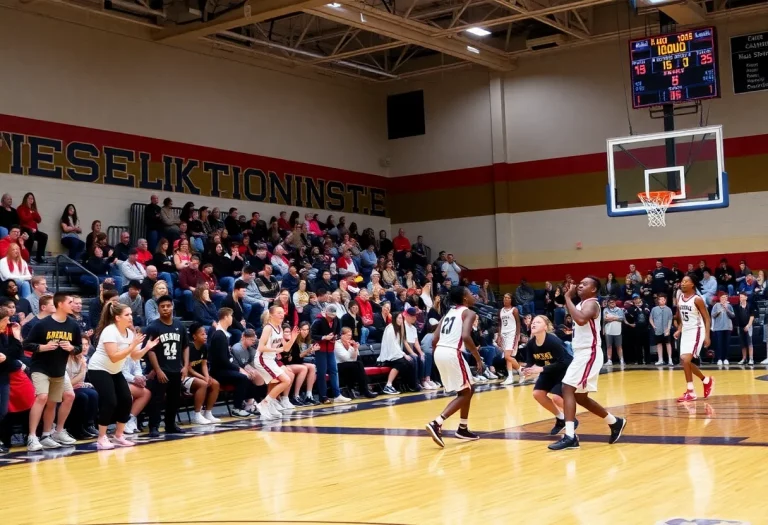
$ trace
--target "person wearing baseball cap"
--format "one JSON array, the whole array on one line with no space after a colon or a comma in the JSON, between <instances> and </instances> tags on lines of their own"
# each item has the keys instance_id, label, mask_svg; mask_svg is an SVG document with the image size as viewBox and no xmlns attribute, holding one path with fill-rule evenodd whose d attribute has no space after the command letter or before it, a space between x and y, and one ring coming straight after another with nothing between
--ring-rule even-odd
<instances>
[{"instance_id":1,"label":"person wearing baseball cap","mask_svg":"<svg viewBox=\"0 0 768 525\"><path fill-rule=\"evenodd\" d=\"M315 363L317 370L319 399L322 404L329 404L333 402L346 402L351 400L341 395L339 386L338 369L334 351L336 340L341 336L341 323L337 316L337 307L333 304L328 304L325 308L322 316L313 322L311 329L311 337L313 342L318 344L319 348L315 353ZM327 394L327 383L324 379L326 375L330 376L332 401Z\"/></svg>"},{"instance_id":2,"label":"person wearing baseball cap","mask_svg":"<svg viewBox=\"0 0 768 525\"><path fill-rule=\"evenodd\" d=\"M418 337L418 330L416 323L420 310L411 306L405 310L404 322L405 328L405 341L404 346L407 353L413 357L418 383L426 390L433 390L432 384L430 380L431 372L433 363L431 354L427 355L422 349Z\"/></svg>"}]
</instances>

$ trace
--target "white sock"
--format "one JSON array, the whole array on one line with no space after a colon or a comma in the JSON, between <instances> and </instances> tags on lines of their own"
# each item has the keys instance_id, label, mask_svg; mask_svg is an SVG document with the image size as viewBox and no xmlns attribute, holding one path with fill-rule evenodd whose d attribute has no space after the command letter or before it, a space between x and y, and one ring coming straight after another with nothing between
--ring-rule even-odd
<instances>
[{"instance_id":1,"label":"white sock","mask_svg":"<svg viewBox=\"0 0 768 525\"><path fill-rule=\"evenodd\" d=\"M565 434L569 437L574 437L575 433L575 423L572 421L566 421L565 426Z\"/></svg>"},{"instance_id":2,"label":"white sock","mask_svg":"<svg viewBox=\"0 0 768 525\"><path fill-rule=\"evenodd\" d=\"M202 415L202 412L200 411L195 411L195 414L198 415Z\"/></svg>"},{"instance_id":3,"label":"white sock","mask_svg":"<svg viewBox=\"0 0 768 525\"><path fill-rule=\"evenodd\" d=\"M436 419L435 417L435 422L441 425L444 423L444 419L441 414Z\"/></svg>"},{"instance_id":4,"label":"white sock","mask_svg":"<svg viewBox=\"0 0 768 525\"><path fill-rule=\"evenodd\" d=\"M387 383L386 387L387 386L388 387L392 387L392 383Z\"/></svg>"},{"instance_id":5,"label":"white sock","mask_svg":"<svg viewBox=\"0 0 768 525\"><path fill-rule=\"evenodd\" d=\"M468 419L460 419L460 426L468 427Z\"/></svg>"},{"instance_id":6,"label":"white sock","mask_svg":"<svg viewBox=\"0 0 768 525\"><path fill-rule=\"evenodd\" d=\"M611 413L607 413L609 414L604 418L604 421L609 425L613 425L617 420L615 416L614 417Z\"/></svg>"},{"instance_id":7,"label":"white sock","mask_svg":"<svg viewBox=\"0 0 768 525\"><path fill-rule=\"evenodd\" d=\"M693 382L688 382L687 385L687 390L690 391L694 391L694 387Z\"/></svg>"},{"instance_id":8,"label":"white sock","mask_svg":"<svg viewBox=\"0 0 768 525\"><path fill-rule=\"evenodd\" d=\"M210 410L205 410L203 414L205 418L208 418L213 417L212 411Z\"/></svg>"},{"instance_id":9,"label":"white sock","mask_svg":"<svg viewBox=\"0 0 768 525\"><path fill-rule=\"evenodd\" d=\"M703 384L708 385L710 382L710 376L706 376L703 380Z\"/></svg>"},{"instance_id":10,"label":"white sock","mask_svg":"<svg viewBox=\"0 0 768 525\"><path fill-rule=\"evenodd\" d=\"M556 416L556 418L560 420L564 420L564 416L563 412L559 412Z\"/></svg>"}]
</instances>

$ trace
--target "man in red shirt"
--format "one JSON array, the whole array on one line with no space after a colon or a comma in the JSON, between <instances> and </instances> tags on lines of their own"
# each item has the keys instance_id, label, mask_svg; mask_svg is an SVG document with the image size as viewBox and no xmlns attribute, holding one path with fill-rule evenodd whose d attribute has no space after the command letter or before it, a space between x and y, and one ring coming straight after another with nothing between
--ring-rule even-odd
<instances>
[{"instance_id":1,"label":"man in red shirt","mask_svg":"<svg viewBox=\"0 0 768 525\"><path fill-rule=\"evenodd\" d=\"M204 281L208 286L210 297L218 309L220 308L222 303L227 296L220 288L214 272L213 264L207 263L202 266L202 276Z\"/></svg>"},{"instance_id":2,"label":"man in red shirt","mask_svg":"<svg viewBox=\"0 0 768 525\"><path fill-rule=\"evenodd\" d=\"M411 243L405 235L404 229L400 228L398 234L393 240L393 245L396 253L404 251L409 251L411 248Z\"/></svg>"},{"instance_id":3,"label":"man in red shirt","mask_svg":"<svg viewBox=\"0 0 768 525\"><path fill-rule=\"evenodd\" d=\"M17 244L20 248L22 258L28 263L30 259L30 255L24 244L27 234L21 235L21 231L19 225L14 225L10 228L8 236L0 240L0 258L6 257L10 244Z\"/></svg>"},{"instance_id":4,"label":"man in red shirt","mask_svg":"<svg viewBox=\"0 0 768 525\"><path fill-rule=\"evenodd\" d=\"M137 243L137 261L146 267L153 258L153 254L148 250L148 243L146 239L140 238Z\"/></svg>"}]
</instances>

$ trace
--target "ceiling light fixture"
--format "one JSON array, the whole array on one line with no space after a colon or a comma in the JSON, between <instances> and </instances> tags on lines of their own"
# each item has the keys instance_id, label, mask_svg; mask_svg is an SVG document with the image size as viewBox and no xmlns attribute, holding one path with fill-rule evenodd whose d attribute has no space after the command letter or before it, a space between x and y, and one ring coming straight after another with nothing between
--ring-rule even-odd
<instances>
[{"instance_id":1,"label":"ceiling light fixture","mask_svg":"<svg viewBox=\"0 0 768 525\"><path fill-rule=\"evenodd\" d=\"M332 2L334 3L325 4L329 7L333 8L337 8L341 7L341 4L337 2Z\"/></svg>"},{"instance_id":2,"label":"ceiling light fixture","mask_svg":"<svg viewBox=\"0 0 768 525\"><path fill-rule=\"evenodd\" d=\"M491 35L491 32L483 28L479 27L472 27L468 29L467 28L466 32L473 34L477 36L483 37Z\"/></svg>"},{"instance_id":3,"label":"ceiling light fixture","mask_svg":"<svg viewBox=\"0 0 768 525\"><path fill-rule=\"evenodd\" d=\"M470 52L477 54L480 54L480 50L476 48L471 46L467 46L467 50Z\"/></svg>"}]
</instances>

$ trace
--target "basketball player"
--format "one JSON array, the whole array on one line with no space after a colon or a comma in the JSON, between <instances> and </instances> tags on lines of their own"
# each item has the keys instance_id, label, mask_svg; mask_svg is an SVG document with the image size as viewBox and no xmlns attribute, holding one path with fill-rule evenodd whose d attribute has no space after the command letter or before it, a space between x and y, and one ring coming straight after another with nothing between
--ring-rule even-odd
<instances>
[{"instance_id":1,"label":"basketball player","mask_svg":"<svg viewBox=\"0 0 768 525\"><path fill-rule=\"evenodd\" d=\"M267 385L268 394L259 404L259 411L263 420L278 419L282 417L281 409L286 410L277 400L283 392L287 392L293 380L282 365L278 363L277 357L284 347L282 323L286 313L281 306L272 306L269 310L268 322L264 324L263 332L259 340L258 348L254 360L254 367L264 380ZM291 348L298 334L298 327L293 327L290 341L285 341L285 347Z\"/></svg>"},{"instance_id":2,"label":"basketball player","mask_svg":"<svg viewBox=\"0 0 768 525\"><path fill-rule=\"evenodd\" d=\"M462 285L450 288L450 302L454 305L442 319L434 333L434 361L439 370L445 391L457 391L457 396L436 419L428 423L426 427L435 443L442 448L445 446L442 436L442 423L455 412L460 410L460 423L454 437L465 440L476 440L480 437L468 430L468 418L471 401L474 391L472 376L468 365L462 354L462 346L466 347L475 357L478 376L482 373L484 367L482 359L471 337L476 314L469 309L475 302L471 292Z\"/></svg>"},{"instance_id":3,"label":"basketball player","mask_svg":"<svg viewBox=\"0 0 768 525\"><path fill-rule=\"evenodd\" d=\"M520 371L520 366L516 358L517 354L520 334L520 318L518 309L512 306L512 294L506 293L503 297L503 306L499 312L500 321L499 332L497 339L497 345L503 350L508 372L508 377L501 385L510 385L514 384L514 376L513 371ZM522 383L524 379L521 373L518 381Z\"/></svg>"},{"instance_id":4,"label":"basketball player","mask_svg":"<svg viewBox=\"0 0 768 525\"><path fill-rule=\"evenodd\" d=\"M579 449L579 440L575 433L575 416L577 403L602 419L609 425L611 433L608 444L614 444L621 436L626 423L626 418L617 418L605 410L600 404L589 398L589 392L596 392L598 377L603 364L600 332L601 313L597 297L601 284L597 277L587 276L576 286L572 284L568 285L565 295L566 307L574 322L572 342L573 359L567 370L563 380L562 389L565 417L565 434L560 441L549 445L549 450ZM580 299L579 305L574 305L573 299L577 292Z\"/></svg>"},{"instance_id":5,"label":"basketball player","mask_svg":"<svg viewBox=\"0 0 768 525\"><path fill-rule=\"evenodd\" d=\"M693 379L694 374L703 381L704 399L708 398L712 393L714 385L714 378L710 376L705 377L697 365L692 362L693 358L698 358L702 345L709 348L710 342L710 332L711 320L704 300L696 294L695 284L690 275L686 275L681 282L677 297L677 312L675 316L678 322L678 327L673 337L680 340L680 360L683 365L687 386L686 392L677 400L678 402L695 401L697 397L694 390Z\"/></svg>"},{"instance_id":6,"label":"basketball player","mask_svg":"<svg viewBox=\"0 0 768 525\"><path fill-rule=\"evenodd\" d=\"M550 320L545 315L537 315L531 323L531 337L526 346L523 355L527 356L526 366L521 371L526 378L538 374L533 391L533 397L540 405L556 416L555 424L549 435L558 435L565 427L565 418L563 410L562 387L562 381L572 360L563 343L554 333L554 328ZM574 428L579 427L576 419Z\"/></svg>"}]
</instances>

